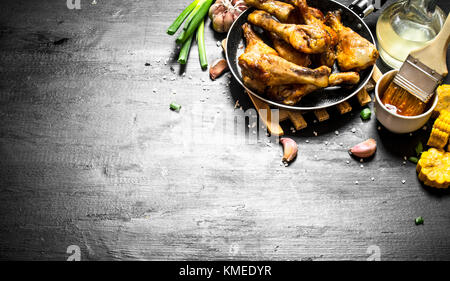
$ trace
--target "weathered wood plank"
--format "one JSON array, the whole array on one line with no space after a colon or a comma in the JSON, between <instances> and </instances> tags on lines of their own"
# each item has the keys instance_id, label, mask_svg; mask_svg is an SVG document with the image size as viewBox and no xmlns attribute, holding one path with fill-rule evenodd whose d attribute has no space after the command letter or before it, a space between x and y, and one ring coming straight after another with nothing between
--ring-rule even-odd
<instances>
[{"instance_id":1,"label":"weathered wood plank","mask_svg":"<svg viewBox=\"0 0 450 281\"><path fill-rule=\"evenodd\" d=\"M304 115L309 127L294 134L287 130L285 134L299 142L298 159L288 167L280 166L282 147L266 140L256 142L253 124L257 114L251 111L251 101L237 83L224 76L213 82L199 67L197 50L192 48L187 66L180 67L176 62L178 52L173 38L164 33L166 29L186 5L186 1L95 1L82 1L81 10L68 10L65 1L55 0L43 1L5 0L0 3L0 185L0 259L65 260L67 247L74 244L80 247L82 260L268 259L285 260L367 260L367 249L374 244L380 248L382 260L433 260L450 258L450 199L447 193L436 193L422 187L417 180L414 164L404 163L403 156L411 156L418 141L426 142L427 132L422 130L410 136L393 135L378 127L375 118L365 123L355 114L335 115L326 123L314 123L313 115ZM377 139L378 149L374 159L363 164L348 155L347 148L370 137ZM205 35L209 62L222 57L221 41L225 36L213 33L208 22ZM168 107L173 100L182 105L180 113L170 111ZM414 218L420 215L426 220L424 226L414 226ZM365 19L373 31L377 14ZM449 2L437 1L448 12ZM243 108L233 108L237 100ZM250 124L242 122L246 115Z\"/></svg>"}]
</instances>

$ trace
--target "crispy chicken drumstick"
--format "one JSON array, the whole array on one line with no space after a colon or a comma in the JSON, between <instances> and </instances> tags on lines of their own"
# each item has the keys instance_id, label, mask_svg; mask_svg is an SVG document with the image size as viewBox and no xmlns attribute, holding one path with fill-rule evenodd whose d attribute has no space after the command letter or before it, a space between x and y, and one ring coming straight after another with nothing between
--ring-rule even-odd
<instances>
[{"instance_id":1,"label":"crispy chicken drumstick","mask_svg":"<svg viewBox=\"0 0 450 281\"><path fill-rule=\"evenodd\" d=\"M245 3L249 6L257 8L257 9L265 11L275 16L279 20L284 23L288 22L292 22L292 20L296 17L292 15L295 13L295 7L289 4L280 1L270 0L245 0Z\"/></svg>"},{"instance_id":2,"label":"crispy chicken drumstick","mask_svg":"<svg viewBox=\"0 0 450 281\"><path fill-rule=\"evenodd\" d=\"M324 29L314 25L306 25L286 24L280 23L273 19L269 13L257 10L248 15L248 21L251 23L277 35L290 44L299 51L309 54L323 53L327 50L332 42L329 34Z\"/></svg>"},{"instance_id":3,"label":"crispy chicken drumstick","mask_svg":"<svg viewBox=\"0 0 450 281\"><path fill-rule=\"evenodd\" d=\"M340 69L344 71L351 70L359 71L368 67L374 65L379 55L375 46L350 28L344 26L341 22L340 18L340 14L337 10L336 12L328 12L326 18L326 23L334 29L338 35L338 43L336 49L337 59Z\"/></svg>"},{"instance_id":4,"label":"crispy chicken drumstick","mask_svg":"<svg viewBox=\"0 0 450 281\"><path fill-rule=\"evenodd\" d=\"M314 85L308 84L294 84L292 85L286 85L267 87L266 93L270 99L281 102L287 105L294 105L300 101L303 97L321 88ZM341 73L334 73L329 76L329 86L337 86L342 84L351 85L357 84L361 78L357 72L343 72Z\"/></svg>"},{"instance_id":5,"label":"crispy chicken drumstick","mask_svg":"<svg viewBox=\"0 0 450 281\"><path fill-rule=\"evenodd\" d=\"M251 28L249 24L243 24L244 35L247 42L247 46L244 53L239 58L239 64L242 69L242 75L268 86L272 86L288 84L312 84L319 87L324 87L328 86L328 79L331 69L325 66L320 67L315 69L299 66L280 57L276 51L264 43L259 37Z\"/></svg>"},{"instance_id":6,"label":"crispy chicken drumstick","mask_svg":"<svg viewBox=\"0 0 450 281\"><path fill-rule=\"evenodd\" d=\"M306 0L290 0L291 3L297 7L300 15L305 23L309 25L313 25L319 27L327 32L331 39L331 43L329 44L327 49L324 53L317 55L317 60L319 65L325 65L331 67L333 66L336 59L335 47L338 42L338 36L336 32L330 27L324 24L323 20L324 20L323 14L318 16L307 4Z\"/></svg>"}]
</instances>

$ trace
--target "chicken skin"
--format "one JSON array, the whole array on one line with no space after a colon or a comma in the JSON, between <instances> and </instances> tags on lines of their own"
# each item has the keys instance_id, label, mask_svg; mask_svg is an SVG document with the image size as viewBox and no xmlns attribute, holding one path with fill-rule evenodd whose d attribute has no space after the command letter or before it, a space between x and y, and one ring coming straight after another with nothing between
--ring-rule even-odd
<instances>
[{"instance_id":1,"label":"chicken skin","mask_svg":"<svg viewBox=\"0 0 450 281\"><path fill-rule=\"evenodd\" d=\"M316 54L325 52L329 47L332 42L329 34L324 29L314 25L306 25L286 24L280 23L273 19L269 13L257 10L248 15L248 21L251 23L277 35L282 39L287 42L297 50L309 54Z\"/></svg>"},{"instance_id":2,"label":"chicken skin","mask_svg":"<svg viewBox=\"0 0 450 281\"><path fill-rule=\"evenodd\" d=\"M340 68L343 71L353 70L357 71L365 69L375 64L379 54L375 46L350 28L344 26L341 22L340 12L337 11L333 12L328 12L326 18L326 23L334 29L338 35L338 41L336 49L337 60Z\"/></svg>"},{"instance_id":3,"label":"chicken skin","mask_svg":"<svg viewBox=\"0 0 450 281\"><path fill-rule=\"evenodd\" d=\"M287 105L294 105L298 103L304 96L322 88L314 85L308 84L295 84L291 85L274 86L266 88L266 93L269 98L273 100L281 102ZM343 72L341 73L334 73L329 76L329 86L336 86L344 84L349 85L353 85L359 83L360 77L357 72Z\"/></svg>"},{"instance_id":4,"label":"chicken skin","mask_svg":"<svg viewBox=\"0 0 450 281\"><path fill-rule=\"evenodd\" d=\"M243 29L247 44L245 51L238 59L243 75L253 80L255 80L267 86L272 86L290 84L312 84L319 87L324 87L328 86L328 79L331 69L325 66L320 67L315 69L299 66L280 57L276 51L263 42L261 38L253 31L249 24L244 24Z\"/></svg>"},{"instance_id":5,"label":"chicken skin","mask_svg":"<svg viewBox=\"0 0 450 281\"><path fill-rule=\"evenodd\" d=\"M272 33L270 34L272 39L274 49L276 50L281 57L297 65L301 66L308 67L311 63L310 55L303 53L300 52L295 49L290 45L283 40L279 38L276 34Z\"/></svg>"}]
</instances>

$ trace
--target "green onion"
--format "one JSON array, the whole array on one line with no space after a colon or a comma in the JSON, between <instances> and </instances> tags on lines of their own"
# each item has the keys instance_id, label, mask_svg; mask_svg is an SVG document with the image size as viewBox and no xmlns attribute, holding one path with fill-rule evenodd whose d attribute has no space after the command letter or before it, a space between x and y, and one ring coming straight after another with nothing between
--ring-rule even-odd
<instances>
[{"instance_id":1,"label":"green onion","mask_svg":"<svg viewBox=\"0 0 450 281\"><path fill-rule=\"evenodd\" d=\"M413 163L417 164L419 160L417 157L409 157L409 159L408 160Z\"/></svg>"},{"instance_id":2,"label":"green onion","mask_svg":"<svg viewBox=\"0 0 450 281\"><path fill-rule=\"evenodd\" d=\"M418 157L422 154L423 150L423 146L422 142L419 142L415 149L415 151Z\"/></svg>"},{"instance_id":3,"label":"green onion","mask_svg":"<svg viewBox=\"0 0 450 281\"><path fill-rule=\"evenodd\" d=\"M207 58L206 53L205 41L204 36L204 22L203 20L200 24L200 25L198 28L196 37L198 46L199 56L200 62L202 69L206 69L208 66Z\"/></svg>"},{"instance_id":4,"label":"green onion","mask_svg":"<svg viewBox=\"0 0 450 281\"><path fill-rule=\"evenodd\" d=\"M187 60L190 50L193 38L193 35L191 35L191 36L183 45L180 51L179 58L178 57L178 62L181 64L186 64Z\"/></svg>"},{"instance_id":5,"label":"green onion","mask_svg":"<svg viewBox=\"0 0 450 281\"><path fill-rule=\"evenodd\" d=\"M189 15L192 11L197 5L199 1L200 0L195 0L187 7L185 9L175 20L169 28L168 27L167 33L170 35L172 35L176 33L176 32L184 21Z\"/></svg>"},{"instance_id":6,"label":"green onion","mask_svg":"<svg viewBox=\"0 0 450 281\"><path fill-rule=\"evenodd\" d=\"M176 43L181 45L184 44L195 31L200 24L204 21L205 16L208 12L213 0L200 0L200 1L197 6L192 13L193 14L194 14L191 21L186 23L182 33L180 35L176 40Z\"/></svg>"},{"instance_id":7,"label":"green onion","mask_svg":"<svg viewBox=\"0 0 450 281\"><path fill-rule=\"evenodd\" d=\"M363 120L367 120L371 118L371 110L368 108L366 108L362 110L360 114L360 115Z\"/></svg>"},{"instance_id":8,"label":"green onion","mask_svg":"<svg viewBox=\"0 0 450 281\"><path fill-rule=\"evenodd\" d=\"M415 219L415 223L416 225L420 225L424 223L424 219L420 216Z\"/></svg>"},{"instance_id":9,"label":"green onion","mask_svg":"<svg viewBox=\"0 0 450 281\"><path fill-rule=\"evenodd\" d=\"M182 106L173 102L170 104L170 109L174 111L180 111L181 107Z\"/></svg>"},{"instance_id":10,"label":"green onion","mask_svg":"<svg viewBox=\"0 0 450 281\"><path fill-rule=\"evenodd\" d=\"M188 18L186 20L182 31L179 35L178 38L184 37L186 34L188 28L193 19L197 14L202 4L207 0L200 0L198 1L196 6L190 14ZM177 43L178 45L178 40Z\"/></svg>"}]
</instances>

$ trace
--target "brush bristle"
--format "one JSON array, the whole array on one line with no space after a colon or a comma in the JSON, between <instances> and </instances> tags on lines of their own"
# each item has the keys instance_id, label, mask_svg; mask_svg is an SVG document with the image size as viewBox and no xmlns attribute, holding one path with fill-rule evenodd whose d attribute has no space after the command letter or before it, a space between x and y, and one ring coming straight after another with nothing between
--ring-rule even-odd
<instances>
[{"instance_id":1,"label":"brush bristle","mask_svg":"<svg viewBox=\"0 0 450 281\"><path fill-rule=\"evenodd\" d=\"M399 86L407 91L426 104L434 94L437 87L442 81L443 77L430 68L413 57L410 54L399 70L393 81Z\"/></svg>"},{"instance_id":2,"label":"brush bristle","mask_svg":"<svg viewBox=\"0 0 450 281\"><path fill-rule=\"evenodd\" d=\"M395 107L396 113L405 116L414 116L422 114L425 111L427 104L423 102L419 99L392 81L384 93L381 99L383 104L389 108Z\"/></svg>"}]
</instances>

